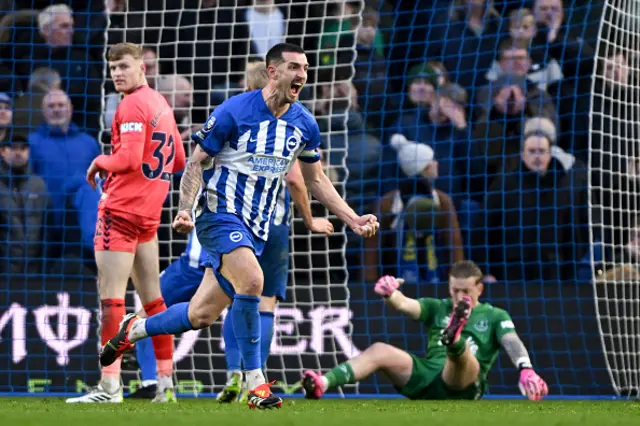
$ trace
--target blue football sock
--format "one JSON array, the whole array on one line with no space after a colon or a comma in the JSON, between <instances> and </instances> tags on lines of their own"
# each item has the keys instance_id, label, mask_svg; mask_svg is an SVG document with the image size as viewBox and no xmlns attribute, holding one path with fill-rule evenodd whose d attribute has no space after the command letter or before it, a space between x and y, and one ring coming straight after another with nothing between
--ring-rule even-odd
<instances>
[{"instance_id":1,"label":"blue football sock","mask_svg":"<svg viewBox=\"0 0 640 426\"><path fill-rule=\"evenodd\" d=\"M164 334L179 334L194 329L188 317L188 312L189 302L183 302L171 306L165 311L150 317L146 320L146 331L148 336L152 336Z\"/></svg>"},{"instance_id":2,"label":"blue football sock","mask_svg":"<svg viewBox=\"0 0 640 426\"><path fill-rule=\"evenodd\" d=\"M142 381L156 381L157 379L156 372L157 374L156 360L152 342L152 339L142 339L136 343L136 356L141 372L141 377Z\"/></svg>"},{"instance_id":3,"label":"blue football sock","mask_svg":"<svg viewBox=\"0 0 640 426\"><path fill-rule=\"evenodd\" d=\"M225 357L228 371L236 371L242 369L242 360L240 350L234 332L233 317L230 310L225 318L223 325L223 338L225 345Z\"/></svg>"},{"instance_id":4,"label":"blue football sock","mask_svg":"<svg viewBox=\"0 0 640 426\"><path fill-rule=\"evenodd\" d=\"M268 358L270 353L270 349L273 338L274 313L270 312L260 312L261 332L261 356L262 368L266 370L266 366Z\"/></svg>"},{"instance_id":5,"label":"blue football sock","mask_svg":"<svg viewBox=\"0 0 640 426\"><path fill-rule=\"evenodd\" d=\"M239 347L245 370L255 370L261 368L260 344L261 332L260 315L259 317L258 306L260 298L256 296L242 295L236 294L229 314L232 318L234 331L237 343Z\"/></svg>"}]
</instances>

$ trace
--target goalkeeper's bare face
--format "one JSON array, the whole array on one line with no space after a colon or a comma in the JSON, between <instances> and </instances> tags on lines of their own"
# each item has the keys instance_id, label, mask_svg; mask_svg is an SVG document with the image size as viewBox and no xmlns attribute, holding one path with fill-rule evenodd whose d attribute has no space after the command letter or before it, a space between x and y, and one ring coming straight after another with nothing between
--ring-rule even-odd
<instances>
[{"instance_id":1,"label":"goalkeeper's bare face","mask_svg":"<svg viewBox=\"0 0 640 426\"><path fill-rule=\"evenodd\" d=\"M140 59L135 59L132 55L126 54L120 59L112 61L109 61L109 68L110 74L117 92L127 94L129 93L141 85L146 84L145 71L145 67L144 62Z\"/></svg>"},{"instance_id":2,"label":"goalkeeper's bare face","mask_svg":"<svg viewBox=\"0 0 640 426\"><path fill-rule=\"evenodd\" d=\"M302 53L286 52L282 52L282 61L272 65L268 68L273 68L269 73L271 78L275 78L276 91L280 100L284 103L292 103L296 102L301 91L307 80L307 75L309 66L306 55Z\"/></svg>"},{"instance_id":3,"label":"goalkeeper's bare face","mask_svg":"<svg viewBox=\"0 0 640 426\"><path fill-rule=\"evenodd\" d=\"M457 278L450 276L449 279L449 289L454 307L464 296L468 296L472 299L474 307L478 302L478 300L482 293L483 289L483 284L478 281L476 277L462 278Z\"/></svg>"}]
</instances>

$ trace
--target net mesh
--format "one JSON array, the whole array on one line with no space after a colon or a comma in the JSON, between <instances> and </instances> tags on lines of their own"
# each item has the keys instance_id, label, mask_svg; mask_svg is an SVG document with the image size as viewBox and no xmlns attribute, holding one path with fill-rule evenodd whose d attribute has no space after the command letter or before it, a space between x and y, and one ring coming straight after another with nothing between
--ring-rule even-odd
<instances>
[{"instance_id":1,"label":"net mesh","mask_svg":"<svg viewBox=\"0 0 640 426\"><path fill-rule=\"evenodd\" d=\"M298 216L293 224L287 301L279 305L268 375L289 392L303 369L327 370L381 340L421 356L427 343L421 326L386 308L371 288L380 275L391 274L405 278L404 292L410 297L447 297L447 268L462 257L475 260L487 275L483 299L509 311L538 371L556 396L630 394L637 392L640 376L640 298L637 282L636 192L638 117L638 2L634 0L430 1L411 2L306 0L150 0L70 1L73 21L37 18L49 1L33 1L30 9L4 10L0 21L0 136L18 146L21 134L29 138L31 172L43 178L27 180L6 160L0 161L1 214L7 226L1 227L0 272L7 291L0 292L0 392L77 392L97 380L97 298L92 246L97 196L83 184L87 166L100 149L109 153L109 129L119 98L108 78L104 55L110 45L126 40L144 45L147 79L173 106L183 139L204 122L213 108L243 89L246 62L262 58L269 46L284 40L304 46L311 66L308 83L300 99L316 117L322 130L324 171L358 214L377 213L382 229L375 239L360 240L333 218L337 232L329 238L309 234ZM178 393L208 395L219 390L226 377L219 321L212 328L179 336L176 349ZM161 269L179 257L187 242L169 227L178 202L177 181L166 203L160 230ZM517 372L503 354L489 375L489 394L516 394ZM366 395L394 394L394 388L382 377L375 376L341 391ZM55 105L44 93L59 87L68 93L73 109ZM122 375L128 389L137 385L136 364ZM23 194L42 192L44 197L5 198L14 191ZM313 201L314 215L327 218L328 211ZM71 116L72 128L49 124ZM128 308L136 306L130 292Z\"/></svg>"}]
</instances>

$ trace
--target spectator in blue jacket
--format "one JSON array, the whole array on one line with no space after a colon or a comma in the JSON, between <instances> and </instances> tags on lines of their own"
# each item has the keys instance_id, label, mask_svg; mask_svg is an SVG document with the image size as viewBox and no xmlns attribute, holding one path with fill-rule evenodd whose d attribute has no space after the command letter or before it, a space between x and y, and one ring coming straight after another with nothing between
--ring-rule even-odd
<instances>
[{"instance_id":1,"label":"spectator in blue jacket","mask_svg":"<svg viewBox=\"0 0 640 426\"><path fill-rule=\"evenodd\" d=\"M47 186L55 213L56 221L59 225L64 223L64 213L66 209L68 195L65 188L68 181L77 175L84 176L93 159L99 155L99 144L92 136L79 130L77 126L71 122L73 112L71 103L66 93L61 90L53 90L44 97L42 107L45 122L29 135L29 141L31 148L31 163L33 172L43 178Z\"/></svg>"}]
</instances>

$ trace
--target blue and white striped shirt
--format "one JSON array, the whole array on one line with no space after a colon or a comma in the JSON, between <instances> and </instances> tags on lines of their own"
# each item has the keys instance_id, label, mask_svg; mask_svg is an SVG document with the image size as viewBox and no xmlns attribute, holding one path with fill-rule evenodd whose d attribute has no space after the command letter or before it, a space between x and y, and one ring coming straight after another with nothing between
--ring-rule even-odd
<instances>
[{"instance_id":1,"label":"blue and white striped shirt","mask_svg":"<svg viewBox=\"0 0 640 426\"><path fill-rule=\"evenodd\" d=\"M214 175L206 181L206 203L209 210L215 213L231 213L239 216L258 238L267 240L270 226L284 177L296 159L311 163L319 161L320 134L318 126L312 114L298 102L294 103L281 118L276 119L266 105L261 91L257 90L232 97L215 109L202 130L195 133L192 138L208 154L216 158Z\"/></svg>"},{"instance_id":2,"label":"blue and white striped shirt","mask_svg":"<svg viewBox=\"0 0 640 426\"><path fill-rule=\"evenodd\" d=\"M290 193L285 183L284 182L279 193L272 223L275 226L284 225L291 226L292 216L292 206L291 202Z\"/></svg>"}]
</instances>

